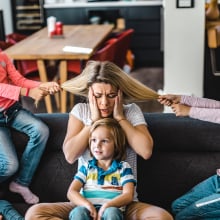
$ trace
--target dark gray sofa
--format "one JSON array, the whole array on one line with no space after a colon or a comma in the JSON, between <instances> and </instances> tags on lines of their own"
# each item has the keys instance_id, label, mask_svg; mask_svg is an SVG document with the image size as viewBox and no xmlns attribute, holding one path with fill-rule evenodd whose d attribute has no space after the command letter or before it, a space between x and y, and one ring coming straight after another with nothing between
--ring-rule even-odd
<instances>
[{"instance_id":1,"label":"dark gray sofa","mask_svg":"<svg viewBox=\"0 0 220 220\"><path fill-rule=\"evenodd\" d=\"M152 157L146 161L138 157L138 192L140 201L148 202L162 207L169 210L172 201L184 193L197 183L210 176L215 174L216 168L220 167L220 125L213 123L205 122L188 118L177 118L175 115L166 113L146 113L145 117L154 140L154 151ZM40 198L40 202L46 202L67 201L66 196L67 189L77 168L77 163L71 165L66 162L62 150L62 144L66 131L68 118L68 114L63 114L58 113L54 114L37 114L50 127L50 135L45 152L32 183L31 188ZM0 185L0 198L10 200L20 212L24 214L28 207L20 196L9 192L8 189L8 182ZM13 131L13 136L19 155L21 154L27 140L26 136Z\"/></svg>"}]
</instances>

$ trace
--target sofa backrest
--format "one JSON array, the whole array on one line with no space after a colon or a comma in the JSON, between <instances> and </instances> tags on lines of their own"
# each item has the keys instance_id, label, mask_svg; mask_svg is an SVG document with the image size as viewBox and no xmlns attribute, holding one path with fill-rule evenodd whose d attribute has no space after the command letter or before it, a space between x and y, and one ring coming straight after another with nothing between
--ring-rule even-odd
<instances>
[{"instance_id":1,"label":"sofa backrest","mask_svg":"<svg viewBox=\"0 0 220 220\"><path fill-rule=\"evenodd\" d=\"M137 187L140 200L146 202L154 204L169 209L172 201L187 191L193 186L211 175L215 174L216 168L220 167L220 125L188 118L177 118L174 114L162 113L145 113L145 118L148 124L149 129L154 141L154 148L152 158L145 160L138 156L138 183ZM40 198L41 202L46 202L67 201L66 194L68 187L77 168L77 161L72 165L68 164L63 156L62 146L66 131L68 119L68 114L55 113L57 114L37 114L47 124L50 129L50 135L45 152L32 183L31 188ZM20 156L27 140L25 135L13 131L12 136ZM5 198L10 197L10 200L23 201L20 197L16 197L8 192Z\"/></svg>"},{"instance_id":2,"label":"sofa backrest","mask_svg":"<svg viewBox=\"0 0 220 220\"><path fill-rule=\"evenodd\" d=\"M210 176L215 174L217 168L220 168L220 125L218 124L207 122L186 117L177 117L173 114L167 113L145 113L145 118L148 124L149 129L154 141L154 150L152 156L149 160L144 160L139 157L138 162L138 192L140 200L158 205L168 209L170 209L171 202L185 193L195 185Z\"/></svg>"}]
</instances>

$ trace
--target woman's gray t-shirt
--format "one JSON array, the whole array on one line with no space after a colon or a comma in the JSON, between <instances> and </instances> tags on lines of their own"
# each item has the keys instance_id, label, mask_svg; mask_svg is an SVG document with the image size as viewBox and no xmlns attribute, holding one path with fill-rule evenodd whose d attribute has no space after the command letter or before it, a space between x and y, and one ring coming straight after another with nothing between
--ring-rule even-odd
<instances>
[{"instance_id":1,"label":"woman's gray t-shirt","mask_svg":"<svg viewBox=\"0 0 220 220\"><path fill-rule=\"evenodd\" d=\"M140 108L134 103L131 104L123 105L124 109L124 114L126 118L133 126L142 125L147 125L143 114ZM81 121L86 125L90 124L91 120L91 114L90 110L89 105L88 103L77 103L73 108L70 113ZM130 164L131 168L132 168L135 179L137 179L137 156L133 149L129 146L128 145L127 150L126 161ZM85 163L92 158L91 157L89 150L86 150L83 154L83 155L79 157L78 162L78 167L82 167L80 166ZM137 193L135 197L137 200Z\"/></svg>"}]
</instances>

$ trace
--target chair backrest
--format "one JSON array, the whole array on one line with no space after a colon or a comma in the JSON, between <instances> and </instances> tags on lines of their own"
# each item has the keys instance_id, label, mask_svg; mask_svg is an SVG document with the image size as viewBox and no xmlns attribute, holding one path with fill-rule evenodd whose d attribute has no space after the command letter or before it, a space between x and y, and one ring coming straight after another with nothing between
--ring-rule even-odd
<instances>
[{"instance_id":1,"label":"chair backrest","mask_svg":"<svg viewBox=\"0 0 220 220\"><path fill-rule=\"evenodd\" d=\"M91 60L103 61L107 61L114 62L115 53L115 49L117 41L117 39L116 38L112 38L110 39L106 42L105 42L104 46L96 51L90 59Z\"/></svg>"},{"instance_id":2,"label":"chair backrest","mask_svg":"<svg viewBox=\"0 0 220 220\"><path fill-rule=\"evenodd\" d=\"M17 60L16 62L16 66L19 72L24 76L26 76L32 73L37 72L38 72L38 68L37 64L35 60Z\"/></svg>"},{"instance_id":3,"label":"chair backrest","mask_svg":"<svg viewBox=\"0 0 220 220\"><path fill-rule=\"evenodd\" d=\"M20 60L15 62L16 66L16 67L20 73L24 76L26 76L33 73L38 72L38 68L37 64L35 60ZM11 44L15 44L22 40L26 38L27 36L22 34L16 33L13 33L6 35L6 41Z\"/></svg>"},{"instance_id":4,"label":"chair backrest","mask_svg":"<svg viewBox=\"0 0 220 220\"><path fill-rule=\"evenodd\" d=\"M115 49L117 41L118 41L117 38L110 38L98 49L97 50L90 58L90 60L103 61L107 61L114 62L115 53ZM80 74L83 67L82 66L80 62L81 61L76 60L72 60L67 62L67 68L68 72L71 72L76 74Z\"/></svg>"},{"instance_id":5,"label":"chair backrest","mask_svg":"<svg viewBox=\"0 0 220 220\"><path fill-rule=\"evenodd\" d=\"M12 46L12 44L5 41L0 41L0 51L2 51L6 49L11 46Z\"/></svg>"},{"instance_id":6,"label":"chair backrest","mask_svg":"<svg viewBox=\"0 0 220 220\"><path fill-rule=\"evenodd\" d=\"M134 29L128 29L124 31L117 36L117 40L114 59L113 62L121 68L123 68L126 62L126 58L127 52L130 48L131 44L131 39L134 32Z\"/></svg>"},{"instance_id":7,"label":"chair backrest","mask_svg":"<svg viewBox=\"0 0 220 220\"><path fill-rule=\"evenodd\" d=\"M22 34L16 33L13 33L6 35L6 41L10 43L15 44L20 41L26 38L27 36Z\"/></svg>"}]
</instances>

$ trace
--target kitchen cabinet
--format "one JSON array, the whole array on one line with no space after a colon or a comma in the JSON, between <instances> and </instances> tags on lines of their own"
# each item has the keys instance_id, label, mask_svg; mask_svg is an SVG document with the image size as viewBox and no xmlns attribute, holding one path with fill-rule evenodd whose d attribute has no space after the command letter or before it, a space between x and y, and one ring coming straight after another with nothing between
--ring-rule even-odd
<instances>
[{"instance_id":1,"label":"kitchen cabinet","mask_svg":"<svg viewBox=\"0 0 220 220\"><path fill-rule=\"evenodd\" d=\"M11 0L11 7L13 18L13 28L14 32L20 33L23 34L30 34L40 29L44 26L43 7L43 0Z\"/></svg>"},{"instance_id":2,"label":"kitchen cabinet","mask_svg":"<svg viewBox=\"0 0 220 220\"><path fill-rule=\"evenodd\" d=\"M45 18L52 16L56 17L57 21L60 21L64 23L62 24L88 24L88 21L86 15L85 10L81 8L67 8L61 9L53 8L51 9L46 9L45 12Z\"/></svg>"},{"instance_id":3,"label":"kitchen cabinet","mask_svg":"<svg viewBox=\"0 0 220 220\"><path fill-rule=\"evenodd\" d=\"M163 54L161 42L162 42L163 34L161 30L161 17L160 15L161 11L161 7L148 6L146 7L135 7L126 9L125 20L126 18L126 28L134 28L135 33L132 39L132 48L134 52L136 61L138 66L150 66L163 67Z\"/></svg>"},{"instance_id":4,"label":"kitchen cabinet","mask_svg":"<svg viewBox=\"0 0 220 220\"><path fill-rule=\"evenodd\" d=\"M117 18L125 18L125 25L126 29L131 28L135 30L132 40L131 49L135 56L135 67L163 67L163 53L161 44L163 39L163 34L161 30L161 12L162 6L137 6L127 7L123 6L117 7L117 3L115 3L115 6L105 7L105 3L102 3L102 6L96 7L65 7L59 8L57 7L45 8L45 18L51 16L55 16L57 20L61 21L65 24L86 24L90 23L90 18L93 16L97 16L101 17L101 23L116 23ZM92 3L88 3L88 5Z\"/></svg>"}]
</instances>

